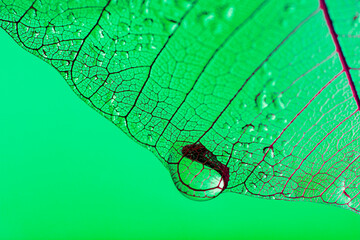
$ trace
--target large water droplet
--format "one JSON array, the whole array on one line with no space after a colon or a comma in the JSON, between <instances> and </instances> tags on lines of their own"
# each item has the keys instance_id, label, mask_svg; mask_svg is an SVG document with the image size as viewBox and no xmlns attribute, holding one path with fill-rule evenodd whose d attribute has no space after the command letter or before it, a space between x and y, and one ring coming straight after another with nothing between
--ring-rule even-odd
<instances>
[{"instance_id":1,"label":"large water droplet","mask_svg":"<svg viewBox=\"0 0 360 240\"><path fill-rule=\"evenodd\" d=\"M173 179L179 191L189 198L195 200L208 200L216 197L227 188L229 177L229 168L218 161L216 156L202 145L200 142L196 144L191 144L183 147L181 153L182 153L182 157L180 161L177 165L177 170L175 174L172 174Z\"/></svg>"}]
</instances>

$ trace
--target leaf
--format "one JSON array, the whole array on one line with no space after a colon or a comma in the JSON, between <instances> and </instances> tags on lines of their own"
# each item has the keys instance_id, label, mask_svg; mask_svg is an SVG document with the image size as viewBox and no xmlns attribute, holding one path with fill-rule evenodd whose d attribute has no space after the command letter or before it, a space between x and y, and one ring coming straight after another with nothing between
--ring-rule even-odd
<instances>
[{"instance_id":1,"label":"leaf","mask_svg":"<svg viewBox=\"0 0 360 240\"><path fill-rule=\"evenodd\" d=\"M153 152L168 169L176 186L184 195L198 200L214 198L222 192L232 192L273 199L312 201L336 205L360 213L359 102L358 94L360 61L357 54L360 43L360 2L355 0L252 1L120 1L39 1L9 0L0 2L1 27L10 34L19 45L55 67L65 79L73 91L85 102L116 125L130 137Z\"/></svg>"}]
</instances>

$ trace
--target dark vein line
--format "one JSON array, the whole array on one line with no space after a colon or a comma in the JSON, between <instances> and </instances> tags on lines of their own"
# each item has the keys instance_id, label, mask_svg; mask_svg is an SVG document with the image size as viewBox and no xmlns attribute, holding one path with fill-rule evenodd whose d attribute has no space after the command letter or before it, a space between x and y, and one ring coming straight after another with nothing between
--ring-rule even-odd
<instances>
[{"instance_id":1,"label":"dark vein line","mask_svg":"<svg viewBox=\"0 0 360 240\"><path fill-rule=\"evenodd\" d=\"M351 88L353 96L356 102L358 109L359 111L360 109L360 100L355 87L352 77L350 73L350 69L344 56L344 54L339 42L338 38L338 34L335 31L333 23L330 17L329 13L325 0L320 0L320 7L323 11L326 22L331 34L334 43L336 48L336 51L339 55L343 70L345 72Z\"/></svg>"}]
</instances>

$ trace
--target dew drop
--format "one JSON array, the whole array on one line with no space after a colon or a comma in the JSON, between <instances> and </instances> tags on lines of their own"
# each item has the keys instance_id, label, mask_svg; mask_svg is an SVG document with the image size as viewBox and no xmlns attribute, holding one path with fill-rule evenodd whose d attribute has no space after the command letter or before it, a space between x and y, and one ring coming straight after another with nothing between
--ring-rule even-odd
<instances>
[{"instance_id":1,"label":"dew drop","mask_svg":"<svg viewBox=\"0 0 360 240\"><path fill-rule=\"evenodd\" d=\"M199 13L198 17L201 23L206 27L214 21L215 17L215 15L211 13L205 12L204 12L200 14Z\"/></svg>"},{"instance_id":2,"label":"dew drop","mask_svg":"<svg viewBox=\"0 0 360 240\"><path fill-rule=\"evenodd\" d=\"M128 52L121 52L120 54L121 58L126 59L130 58L129 57L129 56Z\"/></svg>"},{"instance_id":3,"label":"dew drop","mask_svg":"<svg viewBox=\"0 0 360 240\"><path fill-rule=\"evenodd\" d=\"M235 149L241 149L243 146L244 145L240 142L237 142L234 146Z\"/></svg>"},{"instance_id":4,"label":"dew drop","mask_svg":"<svg viewBox=\"0 0 360 240\"><path fill-rule=\"evenodd\" d=\"M67 17L68 20L72 23L76 20L74 15L73 14L69 14Z\"/></svg>"},{"instance_id":5,"label":"dew drop","mask_svg":"<svg viewBox=\"0 0 360 240\"><path fill-rule=\"evenodd\" d=\"M260 132L267 132L268 131L268 127L264 124L259 124L258 129Z\"/></svg>"},{"instance_id":6,"label":"dew drop","mask_svg":"<svg viewBox=\"0 0 360 240\"><path fill-rule=\"evenodd\" d=\"M239 106L241 110L247 108L247 104L245 103L240 103Z\"/></svg>"},{"instance_id":7,"label":"dew drop","mask_svg":"<svg viewBox=\"0 0 360 240\"><path fill-rule=\"evenodd\" d=\"M269 114L265 117L269 120L275 120L276 119L276 115L274 114Z\"/></svg>"},{"instance_id":8,"label":"dew drop","mask_svg":"<svg viewBox=\"0 0 360 240\"><path fill-rule=\"evenodd\" d=\"M142 52L142 44L137 44L135 48L135 50L140 52L141 50Z\"/></svg>"},{"instance_id":9,"label":"dew drop","mask_svg":"<svg viewBox=\"0 0 360 240\"><path fill-rule=\"evenodd\" d=\"M223 129L230 129L231 127L226 121L223 125Z\"/></svg>"},{"instance_id":10,"label":"dew drop","mask_svg":"<svg viewBox=\"0 0 360 240\"><path fill-rule=\"evenodd\" d=\"M164 31L170 33L171 33L177 28L178 24L178 23L172 20L166 20L162 22L163 28Z\"/></svg>"},{"instance_id":11,"label":"dew drop","mask_svg":"<svg viewBox=\"0 0 360 240\"><path fill-rule=\"evenodd\" d=\"M267 154L267 156L271 156L269 157L273 158L275 157L275 154L273 148L274 147L267 147L263 148L263 154Z\"/></svg>"},{"instance_id":12,"label":"dew drop","mask_svg":"<svg viewBox=\"0 0 360 240\"><path fill-rule=\"evenodd\" d=\"M284 11L287 13L293 13L296 9L295 5L293 4L286 4L284 7Z\"/></svg>"},{"instance_id":13,"label":"dew drop","mask_svg":"<svg viewBox=\"0 0 360 240\"><path fill-rule=\"evenodd\" d=\"M126 44L126 41L124 40L120 40L119 44L123 46L127 45Z\"/></svg>"},{"instance_id":14,"label":"dew drop","mask_svg":"<svg viewBox=\"0 0 360 240\"><path fill-rule=\"evenodd\" d=\"M226 11L226 13L225 18L229 20L233 17L234 13L234 8L233 7L229 7Z\"/></svg>"},{"instance_id":15,"label":"dew drop","mask_svg":"<svg viewBox=\"0 0 360 240\"><path fill-rule=\"evenodd\" d=\"M276 98L274 102L274 104L276 108L285 109L285 106L283 102L282 101L282 94L279 94Z\"/></svg>"},{"instance_id":16,"label":"dew drop","mask_svg":"<svg viewBox=\"0 0 360 240\"><path fill-rule=\"evenodd\" d=\"M144 25L148 27L151 27L153 23L153 20L151 18L148 18L144 19Z\"/></svg>"},{"instance_id":17,"label":"dew drop","mask_svg":"<svg viewBox=\"0 0 360 240\"><path fill-rule=\"evenodd\" d=\"M246 124L248 125L245 125L242 129L246 132L250 133L255 131L255 127L251 124Z\"/></svg>"},{"instance_id":18,"label":"dew drop","mask_svg":"<svg viewBox=\"0 0 360 240\"><path fill-rule=\"evenodd\" d=\"M100 40L101 39L105 37L104 34L103 29L101 29L98 31L99 35Z\"/></svg>"},{"instance_id":19,"label":"dew drop","mask_svg":"<svg viewBox=\"0 0 360 240\"><path fill-rule=\"evenodd\" d=\"M153 138L151 134L148 134L148 139L150 143L153 141Z\"/></svg>"},{"instance_id":20,"label":"dew drop","mask_svg":"<svg viewBox=\"0 0 360 240\"><path fill-rule=\"evenodd\" d=\"M267 96L265 91L262 92L256 96L255 100L256 104L257 107L261 110L267 107L268 105L266 101L266 98Z\"/></svg>"},{"instance_id":21,"label":"dew drop","mask_svg":"<svg viewBox=\"0 0 360 240\"><path fill-rule=\"evenodd\" d=\"M181 150L182 157L180 161L177 165L177 172L171 175L179 191L189 198L195 200L207 200L215 198L227 188L229 177L229 168L217 160L217 157L200 143L183 146L182 151Z\"/></svg>"},{"instance_id":22,"label":"dew drop","mask_svg":"<svg viewBox=\"0 0 360 240\"><path fill-rule=\"evenodd\" d=\"M28 11L27 13L32 19L36 17L37 15L37 13L36 8L35 10L32 6Z\"/></svg>"}]
</instances>

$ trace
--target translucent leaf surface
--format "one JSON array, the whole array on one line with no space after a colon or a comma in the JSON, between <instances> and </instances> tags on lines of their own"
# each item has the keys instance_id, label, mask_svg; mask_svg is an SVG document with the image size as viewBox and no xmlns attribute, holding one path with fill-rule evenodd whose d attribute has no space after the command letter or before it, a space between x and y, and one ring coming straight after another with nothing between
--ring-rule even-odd
<instances>
[{"instance_id":1,"label":"translucent leaf surface","mask_svg":"<svg viewBox=\"0 0 360 240\"><path fill-rule=\"evenodd\" d=\"M112 122L132 138L152 151L168 169L177 188L187 196L196 199L211 199L223 192L232 192L275 199L312 201L338 205L359 213L360 209L359 112L359 99L358 95L360 62L357 54L360 43L359 2L354 0L342 1L332 0L270 1L137 1L0 1L0 24L22 47L54 66L61 74L75 93L89 105Z\"/></svg>"}]
</instances>

